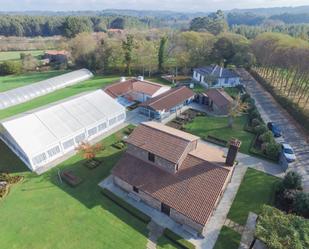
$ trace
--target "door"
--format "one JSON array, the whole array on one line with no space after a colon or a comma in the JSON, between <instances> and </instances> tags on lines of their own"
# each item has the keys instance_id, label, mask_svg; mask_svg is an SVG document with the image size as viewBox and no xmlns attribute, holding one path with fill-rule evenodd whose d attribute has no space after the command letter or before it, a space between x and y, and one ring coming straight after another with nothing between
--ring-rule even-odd
<instances>
[{"instance_id":1,"label":"door","mask_svg":"<svg viewBox=\"0 0 309 249\"><path fill-rule=\"evenodd\" d=\"M163 203L161 203L161 212L169 216L170 214L170 207L167 205Z\"/></svg>"}]
</instances>

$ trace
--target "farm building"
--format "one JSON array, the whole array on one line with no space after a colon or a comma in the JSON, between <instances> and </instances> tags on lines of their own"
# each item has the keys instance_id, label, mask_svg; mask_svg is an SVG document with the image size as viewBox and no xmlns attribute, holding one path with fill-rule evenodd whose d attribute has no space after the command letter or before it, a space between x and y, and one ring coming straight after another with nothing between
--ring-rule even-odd
<instances>
[{"instance_id":1,"label":"farm building","mask_svg":"<svg viewBox=\"0 0 309 249\"><path fill-rule=\"evenodd\" d=\"M171 89L169 86L165 86L160 84L144 80L144 78L140 76L140 77L122 81L111 85L106 87L104 91L112 97L114 98L120 103L126 107L134 104L134 102L144 102L161 94Z\"/></svg>"},{"instance_id":2,"label":"farm building","mask_svg":"<svg viewBox=\"0 0 309 249\"><path fill-rule=\"evenodd\" d=\"M212 88L212 87L216 88L221 87L234 87L240 84L240 76L235 72L233 70L216 65L212 65L210 66L201 68L197 68L193 70L193 79L208 88Z\"/></svg>"},{"instance_id":3,"label":"farm building","mask_svg":"<svg viewBox=\"0 0 309 249\"><path fill-rule=\"evenodd\" d=\"M44 59L48 59L50 62L55 63L63 63L67 62L69 54L67 51L63 50L47 50L49 51L45 51L44 55Z\"/></svg>"},{"instance_id":4,"label":"farm building","mask_svg":"<svg viewBox=\"0 0 309 249\"><path fill-rule=\"evenodd\" d=\"M4 92L0 92L0 110L26 102L37 97L42 96L68 86L73 85L86 80L92 77L93 75L89 70L85 69L82 69L71 72L42 81L17 88Z\"/></svg>"},{"instance_id":5,"label":"farm building","mask_svg":"<svg viewBox=\"0 0 309 249\"><path fill-rule=\"evenodd\" d=\"M224 191L233 173L235 160L241 142L236 140L231 141L229 150L226 159L224 156L224 152L220 149L212 147L201 141L199 137L190 134L164 125L156 122L145 122L138 126L131 134L126 141L128 146L126 151L113 169L112 172L114 184L118 186L130 194L135 200L139 200L160 211L184 226L189 231L193 230L202 233L205 226L219 202Z\"/></svg>"},{"instance_id":6,"label":"farm building","mask_svg":"<svg viewBox=\"0 0 309 249\"><path fill-rule=\"evenodd\" d=\"M194 92L185 86L173 88L168 91L153 98L141 104L140 105L140 113L145 115L153 119L158 119L158 120L166 118L179 110L183 107L189 104L193 101L195 95Z\"/></svg>"},{"instance_id":7,"label":"farm building","mask_svg":"<svg viewBox=\"0 0 309 249\"><path fill-rule=\"evenodd\" d=\"M8 119L1 122L0 127L0 137L23 162L33 171L41 172L45 169L54 166L56 159L59 164L64 155L74 151L79 144L84 141L89 141L103 134L112 128L124 122L126 117L125 109L113 99L101 90L98 90L93 92L84 94L35 110Z\"/></svg>"}]
</instances>

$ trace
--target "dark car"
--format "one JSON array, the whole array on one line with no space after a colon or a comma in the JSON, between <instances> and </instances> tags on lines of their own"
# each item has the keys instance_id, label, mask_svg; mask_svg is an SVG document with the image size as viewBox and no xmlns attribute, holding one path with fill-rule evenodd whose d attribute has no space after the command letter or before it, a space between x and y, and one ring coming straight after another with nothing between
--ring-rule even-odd
<instances>
[{"instance_id":1,"label":"dark car","mask_svg":"<svg viewBox=\"0 0 309 249\"><path fill-rule=\"evenodd\" d=\"M281 137L282 135L282 131L279 126L272 122L268 122L267 125L268 129L273 132L274 137Z\"/></svg>"}]
</instances>

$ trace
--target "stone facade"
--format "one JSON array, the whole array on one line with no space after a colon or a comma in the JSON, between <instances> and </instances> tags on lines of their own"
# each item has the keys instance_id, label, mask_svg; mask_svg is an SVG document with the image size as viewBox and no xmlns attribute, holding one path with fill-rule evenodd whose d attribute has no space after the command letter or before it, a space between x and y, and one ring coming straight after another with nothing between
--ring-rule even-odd
<instances>
[{"instance_id":1,"label":"stone facade","mask_svg":"<svg viewBox=\"0 0 309 249\"><path fill-rule=\"evenodd\" d=\"M175 164L167 160L156 155L155 156L155 161L154 163L148 160L148 151L142 149L135 146L131 144L128 144L128 146L126 152L142 160L157 166L165 170L170 173L175 173L176 171Z\"/></svg>"}]
</instances>

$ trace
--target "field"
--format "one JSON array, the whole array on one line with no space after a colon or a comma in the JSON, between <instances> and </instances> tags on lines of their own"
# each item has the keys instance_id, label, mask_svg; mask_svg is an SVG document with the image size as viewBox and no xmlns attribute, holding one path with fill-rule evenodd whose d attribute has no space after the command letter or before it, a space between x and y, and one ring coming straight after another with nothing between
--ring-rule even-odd
<instances>
[{"instance_id":1,"label":"field","mask_svg":"<svg viewBox=\"0 0 309 249\"><path fill-rule=\"evenodd\" d=\"M265 204L272 205L274 201L275 188L278 182L280 181L279 178L272 176L256 170L249 168L246 173L237 193L230 210L228 214L228 218L237 223L243 225L246 223L249 211L259 214L261 210L262 205Z\"/></svg>"},{"instance_id":2,"label":"field","mask_svg":"<svg viewBox=\"0 0 309 249\"><path fill-rule=\"evenodd\" d=\"M4 200L0 200L0 248L21 249L55 249L60 248L73 249L94 248L92 249L146 248L146 239L148 231L145 224L134 217L102 195L98 183L110 174L110 170L123 152L111 146L117 138L113 135L101 141L106 148L96 157L104 162L96 169L90 170L83 165L83 160L80 155L76 155L64 162L59 166L40 176L30 173L27 169L4 144L0 141L0 170L14 172L25 177L24 181L13 187L9 194ZM82 177L83 181L80 185L74 188L70 187L65 183L61 183L57 176L57 169L72 169L76 175Z\"/></svg>"},{"instance_id":3,"label":"field","mask_svg":"<svg viewBox=\"0 0 309 249\"><path fill-rule=\"evenodd\" d=\"M70 71L60 70L52 70L54 71L36 72L31 72L19 75L15 75L3 76L0 77L0 92L8 91L8 90L16 88L27 85L28 84L34 83L53 77L69 72Z\"/></svg>"},{"instance_id":4,"label":"field","mask_svg":"<svg viewBox=\"0 0 309 249\"><path fill-rule=\"evenodd\" d=\"M212 117L206 116L204 117L196 117L192 122L185 125L186 131L195 135L205 138L209 135L228 141L232 138L238 138L242 143L240 151L244 153L249 154L250 145L254 137L254 135L244 130L244 127L247 121L247 117L245 116L237 117L234 122L233 128L230 128L227 126L228 122L228 117Z\"/></svg>"},{"instance_id":5,"label":"field","mask_svg":"<svg viewBox=\"0 0 309 249\"><path fill-rule=\"evenodd\" d=\"M0 52L0 61L13 60L20 60L20 55L21 53L30 54L34 57L38 58L45 53L44 52L43 50L32 50L30 51L10 51Z\"/></svg>"},{"instance_id":6,"label":"field","mask_svg":"<svg viewBox=\"0 0 309 249\"><path fill-rule=\"evenodd\" d=\"M63 89L58 90L52 93L39 97L27 102L14 106L8 108L0 111L0 120L20 113L52 103L84 92L99 89L118 80L120 77L112 76L95 76L93 78L75 85L67 87Z\"/></svg>"}]
</instances>

